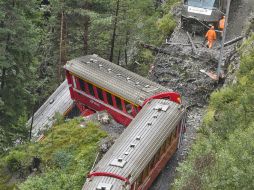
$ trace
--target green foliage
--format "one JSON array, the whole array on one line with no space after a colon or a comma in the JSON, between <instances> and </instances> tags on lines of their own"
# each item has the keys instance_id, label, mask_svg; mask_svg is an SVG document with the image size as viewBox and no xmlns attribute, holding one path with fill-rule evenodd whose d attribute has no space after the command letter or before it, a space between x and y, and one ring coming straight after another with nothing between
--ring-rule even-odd
<instances>
[{"instance_id":1,"label":"green foliage","mask_svg":"<svg viewBox=\"0 0 254 190\"><path fill-rule=\"evenodd\" d=\"M63 124L65 121L65 119L63 115L58 112L56 113L55 114L53 120L54 118L55 122L54 124L57 125Z\"/></svg>"},{"instance_id":2,"label":"green foliage","mask_svg":"<svg viewBox=\"0 0 254 190\"><path fill-rule=\"evenodd\" d=\"M35 52L38 41L37 37L38 31L34 22L37 16L35 13L35 0L29 1L24 0L20 1L7 1L1 0L0 3L0 46L0 71L1 75L0 82L0 124L0 134L1 138L0 145L1 152L5 150L8 146L12 145L16 139L25 140L27 136L23 135L28 131L24 127L20 127L21 123L24 119L26 117L27 107L31 105L32 100L33 97L28 89L29 87L29 81L33 80L33 73L37 63L33 56Z\"/></svg>"},{"instance_id":3,"label":"green foliage","mask_svg":"<svg viewBox=\"0 0 254 190\"><path fill-rule=\"evenodd\" d=\"M40 171L31 171L35 177L30 176L28 180L19 187L26 189L40 189L42 184L48 184L47 189L56 189L61 187L65 189L79 189L83 181L83 175L88 171L96 153L97 143L105 134L98 131L97 127L90 124L84 129L77 127L79 121L75 120L64 124L64 118L57 114L55 115L57 127L48 132L47 138L42 143L26 144L29 136L29 130L26 126L26 122L32 112L38 108L64 78L63 74L59 76L58 71L63 72L62 66L67 60L87 54L95 53L107 59L109 56L114 22L116 15L116 0L87 0L83 1L75 0L50 0L50 6L40 10L40 1L34 0L26 0L12 1L0 0L0 134L0 156L2 156L0 164L0 189L12 189L16 186L16 182L24 180L30 174L34 158L39 158L42 162ZM142 41L149 44L160 45L166 32L160 32L165 30L167 21L171 22L170 18L164 21L163 26L158 28L156 21L162 17L162 8L160 2L150 0L134 1L130 0L124 1L120 0L120 8L117 17L115 49L113 59L116 64L123 64L145 77L155 56L151 51L142 49L138 44ZM62 58L60 61L60 44L62 13L64 16L62 30ZM167 8L171 7L173 1L167 1ZM45 15L45 10L49 11L49 15ZM14 150L9 149L14 146Z\"/></svg>"},{"instance_id":4,"label":"green foliage","mask_svg":"<svg viewBox=\"0 0 254 190\"><path fill-rule=\"evenodd\" d=\"M106 133L100 130L98 126L92 123L87 123L85 128L81 128L82 119L78 118L69 121L69 122L53 127L42 142L25 144L26 145L18 146L0 159L0 186L11 189L13 189L17 184L19 189L34 189L38 190L43 189L53 190L58 189L81 189L85 179L85 174L89 172L91 168L98 151L98 144L101 138L106 137ZM36 156L41 162L39 169L34 170L33 160ZM19 184L20 180L22 183Z\"/></svg>"},{"instance_id":5,"label":"green foliage","mask_svg":"<svg viewBox=\"0 0 254 190\"><path fill-rule=\"evenodd\" d=\"M162 18L157 21L157 25L160 31L162 32L164 38L165 37L166 37L172 34L174 30L175 26L176 28L176 23L174 19L173 20L173 16L169 13L165 15Z\"/></svg>"},{"instance_id":6,"label":"green foliage","mask_svg":"<svg viewBox=\"0 0 254 190\"><path fill-rule=\"evenodd\" d=\"M70 162L73 162L73 158L72 154L69 153L69 152L61 150L58 151L52 154L52 161L55 166L60 168L61 169L67 168L68 165L72 163Z\"/></svg>"},{"instance_id":7,"label":"green foliage","mask_svg":"<svg viewBox=\"0 0 254 190\"><path fill-rule=\"evenodd\" d=\"M253 157L254 143L254 108L253 104L254 100L254 86L253 82L254 76L254 47L249 45L253 43L253 36L247 41L246 41L240 49L241 56L241 62L240 69L238 73L238 83L224 88L212 94L208 111L204 119L203 127L199 132L199 137L192 149L187 160L178 167L179 175L174 184L174 189L205 189L209 190L216 189L223 189L227 190L236 189L243 189L250 190L254 188L253 178L254 178L253 170L254 161ZM203 163L199 158L203 159L205 167L197 167L197 163Z\"/></svg>"},{"instance_id":8,"label":"green foliage","mask_svg":"<svg viewBox=\"0 0 254 190\"><path fill-rule=\"evenodd\" d=\"M18 173L16 172L21 172L23 167L26 163L24 163L26 160L26 154L25 152L21 152L17 150L13 150L15 151L10 152L5 158L6 165L8 170L13 174Z\"/></svg>"},{"instance_id":9,"label":"green foliage","mask_svg":"<svg viewBox=\"0 0 254 190\"><path fill-rule=\"evenodd\" d=\"M160 45L164 40L165 36L173 27L172 17L166 16L157 23L161 23L159 28L156 23L164 14L168 14L168 10L176 0L167 1L167 8L161 6L161 2L149 0L135 1L130 0L124 1L120 0L119 11L116 17L116 4L117 0L87 0L83 1L75 0L50 0L50 6L40 9L40 1L34 0L26 0L12 1L0 0L0 116L0 155L19 142L25 143L29 138L29 130L25 124L27 120L32 114L56 88L64 78L64 73L62 67L67 60L87 54L91 54L95 53L107 59L109 59L114 23L117 16L115 48L113 59L116 64L125 65L141 75L146 76L153 61L154 56L149 50L144 50L139 46L140 42L156 45ZM60 58L60 40L62 30L62 38L61 61ZM58 124L63 123L63 118L56 116ZM49 15L45 15L45 10L49 10ZM136 66L136 62L141 63Z\"/></svg>"},{"instance_id":10,"label":"green foliage","mask_svg":"<svg viewBox=\"0 0 254 190\"><path fill-rule=\"evenodd\" d=\"M172 7L176 5L176 4L181 2L181 0L167 0L166 3L163 4L163 9L165 13L167 13L171 11Z\"/></svg>"},{"instance_id":11,"label":"green foliage","mask_svg":"<svg viewBox=\"0 0 254 190\"><path fill-rule=\"evenodd\" d=\"M154 58L154 56L150 50L144 49L140 49L139 51L133 59L132 61L135 62L132 64L127 66L127 68L140 75L146 77L150 68L150 66L153 62Z\"/></svg>"}]
</instances>

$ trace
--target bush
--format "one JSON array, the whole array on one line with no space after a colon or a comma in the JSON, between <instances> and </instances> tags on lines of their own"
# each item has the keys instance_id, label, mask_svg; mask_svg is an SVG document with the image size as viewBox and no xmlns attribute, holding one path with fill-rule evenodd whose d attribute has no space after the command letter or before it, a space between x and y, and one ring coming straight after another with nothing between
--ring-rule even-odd
<instances>
[{"instance_id":1,"label":"bush","mask_svg":"<svg viewBox=\"0 0 254 190\"><path fill-rule=\"evenodd\" d=\"M28 165L28 161L26 153L18 150L16 150L11 152L10 152L8 156L6 156L5 160L6 166L8 169L12 174L19 173L24 173L24 168L27 168L29 164Z\"/></svg>"},{"instance_id":2,"label":"bush","mask_svg":"<svg viewBox=\"0 0 254 190\"><path fill-rule=\"evenodd\" d=\"M167 14L162 17L162 18L157 21L157 26L159 30L163 33L164 37L167 37L172 34L176 26L176 22L173 17L170 13Z\"/></svg>"},{"instance_id":3,"label":"bush","mask_svg":"<svg viewBox=\"0 0 254 190\"><path fill-rule=\"evenodd\" d=\"M61 150L54 152L52 155L52 159L53 163L55 166L61 168L59 169L63 169L65 168L73 161L73 157L72 154L67 152L68 151L62 150Z\"/></svg>"},{"instance_id":4,"label":"bush","mask_svg":"<svg viewBox=\"0 0 254 190\"><path fill-rule=\"evenodd\" d=\"M60 125L54 126L48 133L43 141L36 143L31 143L19 146L17 146L15 150L11 150L9 153L0 159L0 185L1 189L14 189L17 184L19 189L34 189L38 190L43 189L51 190L60 189L81 189L84 182L84 175L89 172L91 168L98 151L98 144L102 138L107 137L106 133L99 128L97 124L91 123L87 123L85 128L81 128L79 124L83 122L81 118L76 118ZM34 157L40 157L40 168L35 168L39 170L34 170L34 166L32 162Z\"/></svg>"},{"instance_id":5,"label":"bush","mask_svg":"<svg viewBox=\"0 0 254 190\"><path fill-rule=\"evenodd\" d=\"M254 161L253 157L254 143L254 103L254 55L254 48L249 44L253 44L254 38L252 37L240 48L241 58L241 65L238 74L238 83L224 88L212 94L209 107L204 119L203 127L199 132L198 139L192 148L187 160L178 167L179 176L175 181L174 188L178 190L189 189L205 189L209 190L218 189L223 189L227 190L236 189L242 189L249 190L254 189L254 185L253 181L254 175Z\"/></svg>"}]
</instances>

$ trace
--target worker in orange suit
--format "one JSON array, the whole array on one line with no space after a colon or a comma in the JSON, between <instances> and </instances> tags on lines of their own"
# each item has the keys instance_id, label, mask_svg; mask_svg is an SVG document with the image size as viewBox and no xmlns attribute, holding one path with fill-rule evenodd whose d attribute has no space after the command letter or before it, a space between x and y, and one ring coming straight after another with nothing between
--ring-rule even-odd
<instances>
[{"instance_id":1,"label":"worker in orange suit","mask_svg":"<svg viewBox=\"0 0 254 190\"><path fill-rule=\"evenodd\" d=\"M219 28L221 32L221 38L223 36L223 32L225 27L225 16L223 16L221 20L219 22Z\"/></svg>"},{"instance_id":2,"label":"worker in orange suit","mask_svg":"<svg viewBox=\"0 0 254 190\"><path fill-rule=\"evenodd\" d=\"M205 36L208 42L207 43L208 47L211 49L213 46L214 42L216 39L216 33L214 29L214 26L211 26L211 27L208 31Z\"/></svg>"}]
</instances>

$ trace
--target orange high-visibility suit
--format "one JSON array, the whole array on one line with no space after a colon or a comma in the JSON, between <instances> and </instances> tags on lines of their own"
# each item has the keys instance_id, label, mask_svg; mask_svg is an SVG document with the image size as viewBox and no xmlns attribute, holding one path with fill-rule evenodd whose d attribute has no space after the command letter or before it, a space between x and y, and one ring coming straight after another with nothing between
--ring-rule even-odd
<instances>
[{"instance_id":1,"label":"orange high-visibility suit","mask_svg":"<svg viewBox=\"0 0 254 190\"><path fill-rule=\"evenodd\" d=\"M205 37L207 38L208 42L209 43L207 43L209 48L212 48L213 46L213 44L216 39L216 33L214 29L214 26L213 26L207 31L209 32L207 32Z\"/></svg>"},{"instance_id":2,"label":"orange high-visibility suit","mask_svg":"<svg viewBox=\"0 0 254 190\"><path fill-rule=\"evenodd\" d=\"M225 16L223 16L223 17L219 22L219 28L220 30L224 30L225 24Z\"/></svg>"},{"instance_id":3,"label":"orange high-visibility suit","mask_svg":"<svg viewBox=\"0 0 254 190\"><path fill-rule=\"evenodd\" d=\"M221 38L223 36L223 32L225 27L225 16L223 16L223 17L219 22L219 28L221 32Z\"/></svg>"}]
</instances>

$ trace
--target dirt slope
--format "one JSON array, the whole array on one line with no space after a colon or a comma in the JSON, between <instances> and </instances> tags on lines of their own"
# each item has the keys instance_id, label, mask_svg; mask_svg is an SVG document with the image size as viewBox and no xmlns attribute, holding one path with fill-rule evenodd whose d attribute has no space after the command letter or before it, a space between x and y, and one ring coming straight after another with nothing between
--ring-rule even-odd
<instances>
[{"instance_id":1,"label":"dirt slope","mask_svg":"<svg viewBox=\"0 0 254 190\"><path fill-rule=\"evenodd\" d=\"M177 152L162 172L150 190L163 190L170 189L170 185L173 181L176 173L176 168L181 161L185 158L192 143L195 138L197 128L199 127L202 120L209 96L213 90L219 87L219 85L205 74L200 72L201 69L216 72L217 62L218 64L219 52L215 48L219 46L219 42L217 42L213 50L209 50L200 46L196 54L193 54L190 46L172 45L165 45L161 46L170 54L165 54L159 53L156 58L153 71L150 77L153 80L181 93L183 97L184 102L188 108L187 131L182 147ZM243 34L243 32L249 17L254 7L254 0L233 0L231 4L228 33L226 37L227 41ZM170 42L175 43L188 43L188 38L185 32L178 26L170 39ZM223 60L226 63L224 69L226 68L230 58L235 57L235 48L236 44L235 44L226 48ZM195 42L203 42L203 37L198 36L194 38Z\"/></svg>"}]
</instances>

